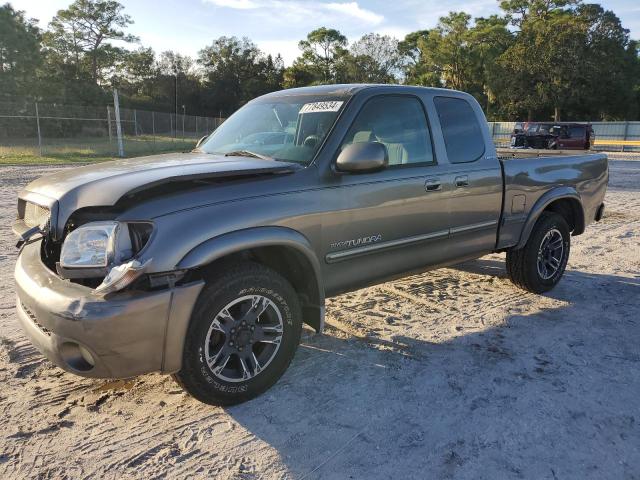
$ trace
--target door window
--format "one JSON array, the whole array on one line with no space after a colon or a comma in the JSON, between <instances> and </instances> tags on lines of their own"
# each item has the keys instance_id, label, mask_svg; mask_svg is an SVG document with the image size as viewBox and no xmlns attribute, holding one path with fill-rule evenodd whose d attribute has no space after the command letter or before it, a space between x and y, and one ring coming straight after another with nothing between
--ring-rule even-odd
<instances>
[{"instance_id":1,"label":"door window","mask_svg":"<svg viewBox=\"0 0 640 480\"><path fill-rule=\"evenodd\" d=\"M396 166L434 163L434 158L430 134L424 110L420 101L416 97L390 96L375 97L367 102L359 113L347 134L341 148L352 143L367 142L380 142L386 146L388 154L389 166Z\"/></svg>"},{"instance_id":2,"label":"door window","mask_svg":"<svg viewBox=\"0 0 640 480\"><path fill-rule=\"evenodd\" d=\"M584 138L585 134L585 127L581 126L571 126L569 130L569 136L572 138L578 138L576 139Z\"/></svg>"},{"instance_id":3,"label":"door window","mask_svg":"<svg viewBox=\"0 0 640 480\"><path fill-rule=\"evenodd\" d=\"M464 99L449 97L435 97L434 101L442 130L448 157L450 163L463 163L477 161L484 153L485 148L483 135L475 113L470 104Z\"/></svg>"}]
</instances>

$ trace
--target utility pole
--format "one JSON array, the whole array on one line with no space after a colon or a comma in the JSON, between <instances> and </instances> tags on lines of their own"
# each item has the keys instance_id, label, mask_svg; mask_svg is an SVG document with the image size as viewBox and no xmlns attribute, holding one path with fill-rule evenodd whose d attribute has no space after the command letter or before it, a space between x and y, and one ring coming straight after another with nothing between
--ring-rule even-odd
<instances>
[{"instance_id":1,"label":"utility pole","mask_svg":"<svg viewBox=\"0 0 640 480\"><path fill-rule=\"evenodd\" d=\"M177 125L178 105L178 75L177 66L174 70L175 76L175 106L176 132L173 136L177 136Z\"/></svg>"},{"instance_id":2,"label":"utility pole","mask_svg":"<svg viewBox=\"0 0 640 480\"><path fill-rule=\"evenodd\" d=\"M121 123L120 116L119 101L117 89L113 90L115 119L118 144L118 153L119 157L124 158L124 148L123 143Z\"/></svg>"},{"instance_id":3,"label":"utility pole","mask_svg":"<svg viewBox=\"0 0 640 480\"><path fill-rule=\"evenodd\" d=\"M37 125L38 144L39 150L39 156L43 157L42 156L43 152L42 147L42 140L41 133L40 120L38 108L38 104L39 103L35 102L35 110Z\"/></svg>"},{"instance_id":4,"label":"utility pole","mask_svg":"<svg viewBox=\"0 0 640 480\"><path fill-rule=\"evenodd\" d=\"M185 114L186 112L185 105L182 105L183 112L182 125L182 140L184 144L185 138Z\"/></svg>"}]
</instances>

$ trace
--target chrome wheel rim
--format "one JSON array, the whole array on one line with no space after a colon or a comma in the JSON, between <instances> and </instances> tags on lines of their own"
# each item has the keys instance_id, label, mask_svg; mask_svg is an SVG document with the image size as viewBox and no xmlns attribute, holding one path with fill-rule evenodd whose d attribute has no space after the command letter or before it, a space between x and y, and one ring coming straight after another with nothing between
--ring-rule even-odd
<instances>
[{"instance_id":1,"label":"chrome wheel rim","mask_svg":"<svg viewBox=\"0 0 640 480\"><path fill-rule=\"evenodd\" d=\"M544 237L539 247L537 261L537 268L539 276L545 280L551 279L560 269L562 264L564 252L564 242L561 232L557 229L551 229Z\"/></svg>"},{"instance_id":2,"label":"chrome wheel rim","mask_svg":"<svg viewBox=\"0 0 640 480\"><path fill-rule=\"evenodd\" d=\"M240 382L249 380L260 374L274 359L280 347L283 334L283 324L282 315L277 305L269 298L259 295L246 295L238 298L227 304L212 320L205 339L205 361L213 376L227 382Z\"/></svg>"}]
</instances>

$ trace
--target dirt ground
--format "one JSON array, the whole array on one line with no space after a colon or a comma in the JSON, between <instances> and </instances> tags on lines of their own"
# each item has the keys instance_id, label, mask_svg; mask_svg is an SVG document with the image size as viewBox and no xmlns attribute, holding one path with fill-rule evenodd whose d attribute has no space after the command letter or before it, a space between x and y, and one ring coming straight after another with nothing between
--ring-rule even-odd
<instances>
[{"instance_id":1,"label":"dirt ground","mask_svg":"<svg viewBox=\"0 0 640 480\"><path fill-rule=\"evenodd\" d=\"M215 478L226 479L289 478L307 479L436 478L477 479L525 478L538 479L640 479L640 158L618 156L610 162L611 177L605 219L574 240L567 273L557 288L544 296L529 295L511 285L505 276L504 255L491 255L472 262L343 295L329 301L326 335L315 335L308 329L290 369L274 388L252 402L227 409L208 407L190 398L168 377L153 374L126 381L89 380L67 374L45 361L20 332L15 315L12 271L16 255L10 225L15 214L16 193L24 184L48 170L40 167L0 167L0 450L0 478Z\"/></svg>"}]
</instances>

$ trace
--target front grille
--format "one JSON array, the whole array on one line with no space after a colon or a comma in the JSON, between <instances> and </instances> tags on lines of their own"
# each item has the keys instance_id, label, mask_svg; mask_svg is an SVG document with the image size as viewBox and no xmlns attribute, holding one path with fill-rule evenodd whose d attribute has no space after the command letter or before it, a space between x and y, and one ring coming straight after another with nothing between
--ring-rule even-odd
<instances>
[{"instance_id":1,"label":"front grille","mask_svg":"<svg viewBox=\"0 0 640 480\"><path fill-rule=\"evenodd\" d=\"M25 224L29 227L41 226L44 227L48 223L50 215L50 210L47 208L36 204L31 202L26 202L24 208L24 213L23 220Z\"/></svg>"},{"instance_id":2,"label":"front grille","mask_svg":"<svg viewBox=\"0 0 640 480\"><path fill-rule=\"evenodd\" d=\"M48 329L40 324L37 320L36 316L31 309L30 309L22 302L20 302L22 309L29 317L37 328L42 331L45 335L50 336L51 336L52 332Z\"/></svg>"}]
</instances>

